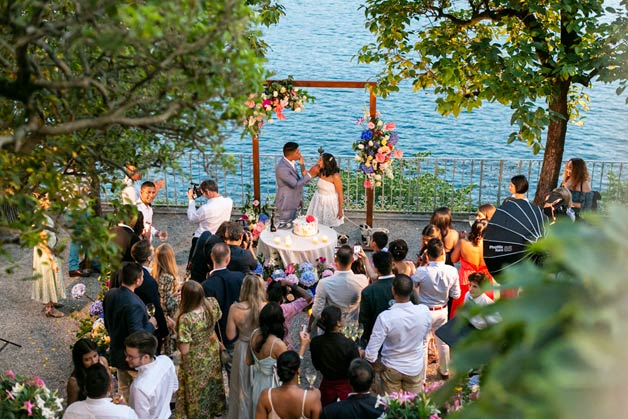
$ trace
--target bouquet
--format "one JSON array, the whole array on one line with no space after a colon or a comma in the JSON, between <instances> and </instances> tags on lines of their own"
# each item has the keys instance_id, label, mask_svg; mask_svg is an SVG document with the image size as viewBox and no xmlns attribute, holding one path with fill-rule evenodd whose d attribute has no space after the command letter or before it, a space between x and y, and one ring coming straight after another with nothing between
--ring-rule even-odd
<instances>
[{"instance_id":1,"label":"bouquet","mask_svg":"<svg viewBox=\"0 0 628 419\"><path fill-rule=\"evenodd\" d=\"M93 311L99 314L94 314L98 318L89 317L85 318L80 321L79 330L76 335L77 339L84 338L91 339L97 346L97 350L99 354L109 359L110 338L105 327L103 318L102 317L102 302L98 299L90 308L90 315Z\"/></svg>"},{"instance_id":2,"label":"bouquet","mask_svg":"<svg viewBox=\"0 0 628 419\"><path fill-rule=\"evenodd\" d=\"M3 373L0 373L0 417L4 418L27 419L25 418L44 419L53 419L60 418L63 408L62 403L62 399L58 397L56 392L51 392L40 377L36 377L29 379L15 374L12 370L7 370Z\"/></svg>"},{"instance_id":3,"label":"bouquet","mask_svg":"<svg viewBox=\"0 0 628 419\"><path fill-rule=\"evenodd\" d=\"M363 185L366 189L381 185L381 180L385 176L393 180L394 176L391 164L393 159L399 159L403 156L403 152L397 148L398 138L398 134L394 131L396 127L395 123L386 123L381 119L379 112L372 118L366 115L355 123L362 125L363 129L360 140L354 142L353 148L356 152L355 160L359 163L358 171L367 175Z\"/></svg>"},{"instance_id":4,"label":"bouquet","mask_svg":"<svg viewBox=\"0 0 628 419\"><path fill-rule=\"evenodd\" d=\"M247 193L247 198L245 203L242 208L242 213L241 220L243 220L245 227L251 232L254 243L256 245L262 232L265 228L266 224L269 220L269 205L267 201L264 205L261 205L259 200L253 199L249 193Z\"/></svg>"},{"instance_id":5,"label":"bouquet","mask_svg":"<svg viewBox=\"0 0 628 419\"><path fill-rule=\"evenodd\" d=\"M382 396L378 396L375 407L382 405L386 408L383 417L387 419L441 419L440 412L433 403L430 397L430 393L426 391L416 394L409 392L402 391L398 393L395 392L389 395Z\"/></svg>"},{"instance_id":6,"label":"bouquet","mask_svg":"<svg viewBox=\"0 0 628 419\"><path fill-rule=\"evenodd\" d=\"M317 270L313 264L308 262L304 262L300 264L288 264L285 268L281 265L281 261L268 261L265 265L265 270L264 274L268 281L279 281L283 279L287 280L294 284L298 284L306 289L314 290L319 278Z\"/></svg>"},{"instance_id":7,"label":"bouquet","mask_svg":"<svg viewBox=\"0 0 628 419\"><path fill-rule=\"evenodd\" d=\"M304 102L314 102L314 97L309 95L305 90L301 90L293 86L293 79L290 75L287 80L274 81L266 85L264 93L260 95L254 94L249 95L249 99L245 103L249 110L244 122L245 129L243 134L258 135L265 122L273 123L272 115L274 113L279 120L285 120L284 109L290 109L298 113L304 109Z\"/></svg>"}]
</instances>

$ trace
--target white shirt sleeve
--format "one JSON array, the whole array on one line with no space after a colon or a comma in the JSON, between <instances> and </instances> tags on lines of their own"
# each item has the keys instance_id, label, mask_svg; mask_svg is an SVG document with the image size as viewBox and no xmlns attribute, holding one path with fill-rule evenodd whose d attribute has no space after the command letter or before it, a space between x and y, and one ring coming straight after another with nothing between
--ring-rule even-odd
<instances>
[{"instance_id":1,"label":"white shirt sleeve","mask_svg":"<svg viewBox=\"0 0 628 419\"><path fill-rule=\"evenodd\" d=\"M134 410L137 415L139 419L151 419L151 404L150 400L144 393L133 386L131 386L130 391L130 399L129 403L130 407Z\"/></svg>"},{"instance_id":2,"label":"white shirt sleeve","mask_svg":"<svg viewBox=\"0 0 628 419\"><path fill-rule=\"evenodd\" d=\"M369 362L374 363L377 359L379 350L383 344L387 334L386 327L382 320L382 315L380 314L377 318L374 325L373 330L368 343L365 353L365 359Z\"/></svg>"},{"instance_id":3,"label":"white shirt sleeve","mask_svg":"<svg viewBox=\"0 0 628 419\"><path fill-rule=\"evenodd\" d=\"M312 317L316 318L320 318L322 312L325 307L327 298L326 291L324 284L320 282L315 295L313 304L312 309Z\"/></svg>"},{"instance_id":4,"label":"white shirt sleeve","mask_svg":"<svg viewBox=\"0 0 628 419\"><path fill-rule=\"evenodd\" d=\"M198 212L195 206L195 201L193 200L189 200L187 212L188 220L191 222L198 222L200 219Z\"/></svg>"}]
</instances>

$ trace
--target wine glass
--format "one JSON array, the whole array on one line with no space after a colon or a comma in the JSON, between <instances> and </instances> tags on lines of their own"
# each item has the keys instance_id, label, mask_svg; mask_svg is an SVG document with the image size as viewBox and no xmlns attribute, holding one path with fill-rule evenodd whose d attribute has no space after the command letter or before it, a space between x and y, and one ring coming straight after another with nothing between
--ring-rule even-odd
<instances>
[{"instance_id":1,"label":"wine glass","mask_svg":"<svg viewBox=\"0 0 628 419\"><path fill-rule=\"evenodd\" d=\"M155 311L156 309L154 304L152 303L148 303L146 306L148 316L151 317L152 317L155 315Z\"/></svg>"},{"instance_id":2,"label":"wine glass","mask_svg":"<svg viewBox=\"0 0 628 419\"><path fill-rule=\"evenodd\" d=\"M305 377L310 386L310 388L313 388L317 378L317 372L316 370L312 368L308 368L305 372Z\"/></svg>"},{"instance_id":3,"label":"wine glass","mask_svg":"<svg viewBox=\"0 0 628 419\"><path fill-rule=\"evenodd\" d=\"M476 220L476 215L469 215L468 218L468 222L470 227L472 227Z\"/></svg>"}]
</instances>

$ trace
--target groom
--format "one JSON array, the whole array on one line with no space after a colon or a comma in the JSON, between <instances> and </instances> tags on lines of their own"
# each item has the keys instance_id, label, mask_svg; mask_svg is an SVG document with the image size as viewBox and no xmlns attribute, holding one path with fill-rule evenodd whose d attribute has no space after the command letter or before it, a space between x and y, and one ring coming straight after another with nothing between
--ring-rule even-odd
<instances>
[{"instance_id":1,"label":"groom","mask_svg":"<svg viewBox=\"0 0 628 419\"><path fill-rule=\"evenodd\" d=\"M293 142L287 142L283 148L283 157L276 166L276 174L277 190L275 204L280 222L289 222L295 219L297 214L297 209L302 205L303 191L303 185L313 178L317 176L320 170L319 166L315 165L306 173L304 162L297 143ZM299 161L299 167L295 164Z\"/></svg>"}]
</instances>

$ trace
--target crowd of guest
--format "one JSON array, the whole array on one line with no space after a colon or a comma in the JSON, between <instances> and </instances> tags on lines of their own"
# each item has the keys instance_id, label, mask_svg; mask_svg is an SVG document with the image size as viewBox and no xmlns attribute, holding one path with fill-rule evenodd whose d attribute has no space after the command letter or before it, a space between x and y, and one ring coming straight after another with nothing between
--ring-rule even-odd
<instances>
[{"instance_id":1,"label":"crowd of guest","mask_svg":"<svg viewBox=\"0 0 628 419\"><path fill-rule=\"evenodd\" d=\"M366 248L343 245L336 248L334 275L319 280L315 294L285 279L268 283L253 271L259 266L252 238L239 222L231 221L232 201L221 196L214 181L204 181L199 190L208 202L197 209L192 191L189 195L188 219L199 226L194 233L185 276L178 269L173 248L165 242L153 249L154 236L166 241L168 233L153 226L152 202L159 188L153 182L143 182L140 188L136 216L122 221L110 231L119 250L120 268L111 274L111 288L103 299L104 324L110 337L110 364L96 352L96 345L84 338L73 346L74 369L68 381L68 408L64 417L195 418L227 416L231 418L316 418L321 417L374 418L382 415L373 395L404 391L419 392L426 381L429 363L436 362L439 379L450 378L450 348L435 332L453 318L463 305L485 305L493 303L492 278L483 259L483 234L496 209L492 204L481 205L468 233L455 230L450 208L437 208L422 233L416 260L408 260L409 246L403 239L391 240L382 230L373 233ZM572 212L580 214L590 208L590 187L586 167L580 159L572 159L565 173L564 186L552 192L545 205L545 212L554 218ZM308 353L321 378L319 387L300 385L302 359ZM311 308L309 320L300 331L297 343L290 340L290 325L296 315ZM524 199L529 184L521 174L510 181L511 199ZM52 316L59 283L49 279L42 298ZM471 326L482 329L499 320L498 316L469 318ZM350 323L359 324L360 336L355 340L342 334L343 326ZM125 200L133 201L132 190L126 190ZM115 381L108 367L115 369Z\"/></svg>"}]
</instances>

